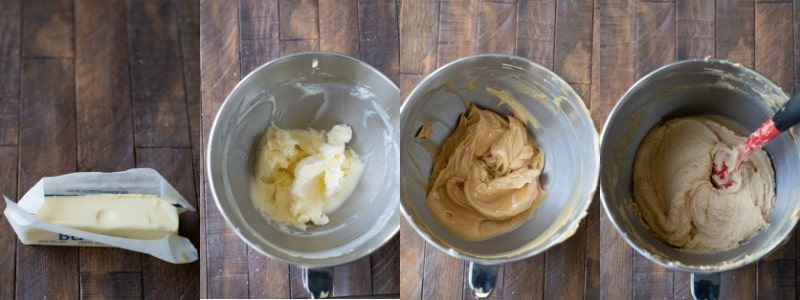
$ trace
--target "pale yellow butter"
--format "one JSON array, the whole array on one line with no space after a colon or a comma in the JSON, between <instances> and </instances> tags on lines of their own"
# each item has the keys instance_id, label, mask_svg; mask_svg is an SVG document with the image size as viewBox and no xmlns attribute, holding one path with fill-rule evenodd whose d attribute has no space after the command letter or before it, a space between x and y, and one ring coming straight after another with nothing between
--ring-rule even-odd
<instances>
[{"instance_id":1,"label":"pale yellow butter","mask_svg":"<svg viewBox=\"0 0 800 300\"><path fill-rule=\"evenodd\" d=\"M256 177L251 185L251 195L257 207L276 221L304 230L307 224L323 225L329 222L328 213L336 209L353 191L357 185L365 166L356 154L344 145L352 139L352 130L348 125L335 125L329 132L313 130L281 129L273 125L269 127L262 140L256 170Z\"/></svg>"},{"instance_id":2,"label":"pale yellow butter","mask_svg":"<svg viewBox=\"0 0 800 300\"><path fill-rule=\"evenodd\" d=\"M177 234L179 221L177 209L172 204L152 195L131 194L125 195L98 194L94 195L46 197L44 204L35 215L41 220L89 232L119 237L150 240L159 239L171 234Z\"/></svg>"}]
</instances>

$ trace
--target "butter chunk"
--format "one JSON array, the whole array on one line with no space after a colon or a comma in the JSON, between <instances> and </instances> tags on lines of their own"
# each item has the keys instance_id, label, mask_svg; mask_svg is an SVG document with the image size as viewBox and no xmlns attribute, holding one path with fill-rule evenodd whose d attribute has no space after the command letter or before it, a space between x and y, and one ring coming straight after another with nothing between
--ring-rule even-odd
<instances>
[{"instance_id":1,"label":"butter chunk","mask_svg":"<svg viewBox=\"0 0 800 300\"><path fill-rule=\"evenodd\" d=\"M130 194L125 195L98 194L94 195L46 197L44 204L35 215L45 221L90 232L118 237L149 240L162 238L171 234L177 234L179 221L177 209L170 203L152 195Z\"/></svg>"}]
</instances>

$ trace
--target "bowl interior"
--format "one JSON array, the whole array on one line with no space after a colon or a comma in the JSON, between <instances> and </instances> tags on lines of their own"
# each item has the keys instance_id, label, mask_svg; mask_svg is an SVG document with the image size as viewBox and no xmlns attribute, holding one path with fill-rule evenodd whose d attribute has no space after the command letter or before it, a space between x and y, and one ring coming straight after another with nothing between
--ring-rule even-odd
<instances>
[{"instance_id":1,"label":"bowl interior","mask_svg":"<svg viewBox=\"0 0 800 300\"><path fill-rule=\"evenodd\" d=\"M579 96L558 76L544 68L521 58L497 55L482 55L463 59L446 66L430 75L411 94L402 108L401 127L401 205L412 226L427 240L452 255L485 263L495 263L519 259L536 254L565 239L574 233L590 202L595 188L598 169L598 137L588 111ZM458 116L465 112L470 103L506 115L515 115L523 121L545 155L545 166L540 181L547 192L542 204L528 221L512 231L484 241L467 241L454 235L440 224L427 208L425 199L432 163L440 148L457 124ZM432 125L432 135L427 139L418 139L414 136L425 122ZM503 102L492 90L505 91L517 101Z\"/></svg>"},{"instance_id":2,"label":"bowl interior","mask_svg":"<svg viewBox=\"0 0 800 300\"><path fill-rule=\"evenodd\" d=\"M773 114L788 97L773 83L757 72L726 61L712 60L693 60L676 63L655 71L635 84L622 98L610 115L602 136L600 183L603 203L610 218L624 238L638 251L655 262L671 268L701 273L733 269L756 260L765 255L783 241L791 231L798 219L792 215L798 207L799 186L795 184L799 174L796 167L800 162L800 145L795 134L784 134L768 144L765 148L773 163L776 179L776 200L769 227L758 233L747 242L731 250L707 254L691 253L672 247L658 239L647 229L632 208L632 171L636 150L646 134L654 127L667 120L684 116L707 114L722 116L741 124L740 135L747 135L758 127Z\"/></svg>"},{"instance_id":3,"label":"bowl interior","mask_svg":"<svg viewBox=\"0 0 800 300\"><path fill-rule=\"evenodd\" d=\"M253 247L263 253L298 265L315 266L339 264L367 255L394 235L399 228L398 206L399 191L397 127L399 107L399 90L390 80L364 63L351 58L332 54L310 53L285 57L261 67L244 79L231 93L221 108L211 135L209 163L214 193L222 213L241 237ZM360 157L365 164L364 173L352 195L336 210L328 214L331 222L323 226L314 226L305 231L287 228L268 219L256 207L250 197L250 183L259 142L270 122L281 128L330 130L333 125L345 123L353 129L353 138L348 144Z\"/></svg>"}]
</instances>

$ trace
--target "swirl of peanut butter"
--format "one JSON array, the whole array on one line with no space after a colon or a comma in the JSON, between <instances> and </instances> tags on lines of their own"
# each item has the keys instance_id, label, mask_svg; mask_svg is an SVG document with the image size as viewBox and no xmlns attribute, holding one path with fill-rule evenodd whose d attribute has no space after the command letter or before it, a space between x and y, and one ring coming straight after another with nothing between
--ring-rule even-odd
<instances>
[{"instance_id":1,"label":"swirl of peanut butter","mask_svg":"<svg viewBox=\"0 0 800 300\"><path fill-rule=\"evenodd\" d=\"M544 165L544 156L521 122L514 116L503 117L491 111L480 109L473 104L469 106L467 113L460 116L457 127L445 142L435 160L432 172L430 189L426 200L429 209L445 227L462 238L470 240L484 240L514 229L526 220L540 204L544 194L538 180Z\"/></svg>"}]
</instances>

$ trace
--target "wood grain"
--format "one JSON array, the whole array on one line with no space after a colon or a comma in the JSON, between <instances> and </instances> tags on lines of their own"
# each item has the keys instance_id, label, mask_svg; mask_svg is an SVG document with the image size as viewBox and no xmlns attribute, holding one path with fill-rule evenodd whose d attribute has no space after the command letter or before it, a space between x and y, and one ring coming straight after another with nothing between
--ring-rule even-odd
<instances>
[{"instance_id":1,"label":"wood grain","mask_svg":"<svg viewBox=\"0 0 800 300\"><path fill-rule=\"evenodd\" d=\"M776 22L776 20L791 20L793 5L789 3L756 3L755 8L755 50L755 68L773 81L786 92L792 92L794 83L794 72L793 68L795 61L793 54L793 40L787 37L787 33L793 31L793 24L789 22ZM791 253L787 253L787 257L795 257L794 243L792 242Z\"/></svg>"},{"instance_id":2,"label":"wood grain","mask_svg":"<svg viewBox=\"0 0 800 300\"><path fill-rule=\"evenodd\" d=\"M7 145L14 146L18 145L19 129L19 96L21 40L21 1L13 0L3 1L4 9L0 7L0 70L4 71L3 76L0 76L0 145Z\"/></svg>"},{"instance_id":3,"label":"wood grain","mask_svg":"<svg viewBox=\"0 0 800 300\"><path fill-rule=\"evenodd\" d=\"M23 57L71 58L73 55L73 5L71 0L32 0L23 2L23 29Z\"/></svg>"},{"instance_id":4,"label":"wood grain","mask_svg":"<svg viewBox=\"0 0 800 300\"><path fill-rule=\"evenodd\" d=\"M601 128L613 106L628 87L632 84L635 77L635 19L629 17L635 14L636 2L624 0L620 1L600 1L600 8L599 53L599 82L595 82L599 89L598 97L592 97L591 112L596 125ZM632 297L633 284L632 277L632 250L621 237L604 213L600 219L601 228L600 233L600 275L601 297L609 299L628 299Z\"/></svg>"},{"instance_id":5,"label":"wood grain","mask_svg":"<svg viewBox=\"0 0 800 300\"><path fill-rule=\"evenodd\" d=\"M553 68L555 35L556 5L556 1L545 1L523 1L518 3L518 13L517 36L515 54L529 59L548 68Z\"/></svg>"},{"instance_id":6,"label":"wood grain","mask_svg":"<svg viewBox=\"0 0 800 300\"><path fill-rule=\"evenodd\" d=\"M240 8L240 23L241 73L246 75L259 66L267 62L280 56L279 31L280 27L278 9L278 0L270 1L241 1Z\"/></svg>"},{"instance_id":7,"label":"wood grain","mask_svg":"<svg viewBox=\"0 0 800 300\"><path fill-rule=\"evenodd\" d=\"M432 245L426 244L424 255L424 270L428 270L423 275L423 280L422 299L451 299L468 298L472 295L463 295L463 279L465 275L465 264L462 260L452 257L436 248Z\"/></svg>"},{"instance_id":8,"label":"wood grain","mask_svg":"<svg viewBox=\"0 0 800 300\"><path fill-rule=\"evenodd\" d=\"M340 53L355 57L360 56L359 33L358 4L357 0L319 0L318 4L319 14L319 26L320 50L330 52Z\"/></svg>"},{"instance_id":9,"label":"wood grain","mask_svg":"<svg viewBox=\"0 0 800 300\"><path fill-rule=\"evenodd\" d=\"M203 136L208 136L213 118L224 99L240 78L238 27L239 3L216 1L200 1L200 36L201 58L200 67L202 71L201 82L201 89L203 97L202 106L203 114L209 116L202 120ZM230 230L217 209L206 182L203 181L201 208L203 218L205 243L201 245L201 255L206 261L206 296L213 298L225 297L232 298L243 298L248 296L247 278L249 273L247 264L248 260L247 250L243 242ZM207 146L203 140L203 150ZM226 247L216 247L223 244Z\"/></svg>"},{"instance_id":10,"label":"wood grain","mask_svg":"<svg viewBox=\"0 0 800 300\"><path fill-rule=\"evenodd\" d=\"M156 146L175 147L191 147L189 128L182 71L182 61L178 38L177 25L174 9L171 3L155 0L146 1L126 1L126 8L128 21L129 53L129 59L131 79L131 97L134 113L135 142L137 147L152 147Z\"/></svg>"},{"instance_id":11,"label":"wood grain","mask_svg":"<svg viewBox=\"0 0 800 300\"><path fill-rule=\"evenodd\" d=\"M726 59L752 67L754 64L754 5L752 0L734 0L730 1L718 1L716 7L717 20L716 35L716 57Z\"/></svg>"},{"instance_id":12,"label":"wood grain","mask_svg":"<svg viewBox=\"0 0 800 300\"><path fill-rule=\"evenodd\" d=\"M424 273L424 257L425 241L410 226L405 218L401 218L400 241L401 245L400 270L400 299L421 299L423 285L422 276Z\"/></svg>"},{"instance_id":13,"label":"wood grain","mask_svg":"<svg viewBox=\"0 0 800 300\"><path fill-rule=\"evenodd\" d=\"M503 298L506 299L524 298L529 299L543 299L543 294L545 278L545 255L539 255L527 259L506 264L503 269Z\"/></svg>"},{"instance_id":14,"label":"wood grain","mask_svg":"<svg viewBox=\"0 0 800 300\"><path fill-rule=\"evenodd\" d=\"M360 59L378 69L391 79L396 82L400 73L399 62L399 36L396 3L392 0L382 0L378 1L368 0L359 0L358 5L359 33L359 43Z\"/></svg>"},{"instance_id":15,"label":"wood grain","mask_svg":"<svg viewBox=\"0 0 800 300\"><path fill-rule=\"evenodd\" d=\"M517 3L480 2L478 6L478 20L477 53L491 53L514 54L516 46L512 41L516 41L517 27L516 29L517 7Z\"/></svg>"},{"instance_id":16,"label":"wood grain","mask_svg":"<svg viewBox=\"0 0 800 300\"><path fill-rule=\"evenodd\" d=\"M142 287L144 298L155 299L199 299L199 261L187 264L171 264L150 256L144 256L141 269L142 281ZM197 199L194 194L195 188L195 181L193 177L186 174L193 174L192 148L162 148L136 148L136 155L137 167L153 168L161 174L192 206L197 207ZM199 214L195 212L186 212L179 215L179 234L190 239L195 247L199 247Z\"/></svg>"},{"instance_id":17,"label":"wood grain","mask_svg":"<svg viewBox=\"0 0 800 300\"><path fill-rule=\"evenodd\" d=\"M368 256L347 264L334 267L333 290L333 297L372 295L372 281L370 257Z\"/></svg>"},{"instance_id":18,"label":"wood grain","mask_svg":"<svg viewBox=\"0 0 800 300\"><path fill-rule=\"evenodd\" d=\"M249 260L248 264L250 271L248 279L249 283L249 293L251 298L286 298L290 297L291 289L289 272L289 265L278 261L267 258L256 251L252 249L248 249L248 256Z\"/></svg>"},{"instance_id":19,"label":"wood grain","mask_svg":"<svg viewBox=\"0 0 800 300\"><path fill-rule=\"evenodd\" d=\"M796 294L796 279L795 277L797 260L793 257L789 259L773 260L761 260L758 264L758 299L797 299Z\"/></svg>"},{"instance_id":20,"label":"wood grain","mask_svg":"<svg viewBox=\"0 0 800 300\"><path fill-rule=\"evenodd\" d=\"M281 0L278 5L280 18L280 40L297 40L301 39L306 40L319 39L318 5L317 1L311 0ZM310 25L308 22L312 22Z\"/></svg>"},{"instance_id":21,"label":"wood grain","mask_svg":"<svg viewBox=\"0 0 800 300\"><path fill-rule=\"evenodd\" d=\"M456 59L473 54L477 51L477 0L466 0L464 1L441 1L439 7L439 27L437 51L437 65L442 66Z\"/></svg>"},{"instance_id":22,"label":"wood grain","mask_svg":"<svg viewBox=\"0 0 800 300\"><path fill-rule=\"evenodd\" d=\"M115 272L111 273L96 274L88 273L81 273L80 280L80 285L81 299L140 299L143 297L142 292L142 274L137 272Z\"/></svg>"},{"instance_id":23,"label":"wood grain","mask_svg":"<svg viewBox=\"0 0 800 300\"><path fill-rule=\"evenodd\" d=\"M436 68L437 58L437 48L439 29L439 1L429 0L422 1L401 1L400 12L399 37L399 54L400 64L399 66L401 74L427 74L431 72ZM401 87L401 92L410 91L413 87L412 85L408 90Z\"/></svg>"},{"instance_id":24,"label":"wood grain","mask_svg":"<svg viewBox=\"0 0 800 300\"><path fill-rule=\"evenodd\" d=\"M592 15L594 11L593 3L586 1L561 1L556 8L556 17L555 32L559 33L555 37L553 55L554 59L553 70L571 84L591 84L591 73L592 59L591 55L592 47L592 31L593 19L586 16Z\"/></svg>"},{"instance_id":25,"label":"wood grain","mask_svg":"<svg viewBox=\"0 0 800 300\"><path fill-rule=\"evenodd\" d=\"M202 134L201 119L200 70L199 33L199 2L191 0L175 0L174 5L176 11L182 58L184 84L188 115L191 145L193 150L193 166L195 173L195 181L201 179L201 138ZM200 183L196 182L195 197L199 199L200 195Z\"/></svg>"},{"instance_id":26,"label":"wood grain","mask_svg":"<svg viewBox=\"0 0 800 300\"><path fill-rule=\"evenodd\" d=\"M716 4L714 0L699 0L695 1L677 1L676 5L677 49L677 59L702 58L709 56L715 57L716 12L715 7Z\"/></svg>"},{"instance_id":27,"label":"wood grain","mask_svg":"<svg viewBox=\"0 0 800 300\"><path fill-rule=\"evenodd\" d=\"M21 84L22 96L20 118L19 191L26 191L44 176L53 176L76 171L76 145L74 64L71 59L24 59L22 66L22 80ZM27 246L17 242L16 298L26 299L52 297L63 299L77 299L79 295L78 269L79 265L78 248L62 247ZM45 85L48 89L40 89Z\"/></svg>"},{"instance_id":28,"label":"wood grain","mask_svg":"<svg viewBox=\"0 0 800 300\"><path fill-rule=\"evenodd\" d=\"M636 59L635 64L636 68L635 77L640 78L660 67L674 61L676 56L676 27L675 18L676 10L675 3L669 2L640 2L637 6ZM632 295L634 299L670 298L674 290L673 284L674 278L673 272L654 263L637 253L634 252L632 269L633 273L633 288Z\"/></svg>"},{"instance_id":29,"label":"wood grain","mask_svg":"<svg viewBox=\"0 0 800 300\"><path fill-rule=\"evenodd\" d=\"M642 2L637 6L638 14L637 22L636 51L636 79L640 78L653 71L659 67L675 61L676 55L675 46L676 42L675 3L671 2Z\"/></svg>"},{"instance_id":30,"label":"wood grain","mask_svg":"<svg viewBox=\"0 0 800 300\"><path fill-rule=\"evenodd\" d=\"M13 230L4 214L0 214L0 265L6 272L0 272L0 298L5 299L13 299L15 294L15 279L16 272L10 271L16 268L16 249L18 240ZM11 199L18 199L17 188L18 147L0 146L0 167L3 170L15 170L8 172L0 172L0 191L2 191L2 195ZM6 207L4 199L0 204L0 211L4 211Z\"/></svg>"},{"instance_id":31,"label":"wood grain","mask_svg":"<svg viewBox=\"0 0 800 300\"><path fill-rule=\"evenodd\" d=\"M720 285L726 287L721 289L719 295L720 299L755 299L757 296L756 289L757 287L756 264L752 264L733 271L726 272L721 274Z\"/></svg>"},{"instance_id":32,"label":"wood grain","mask_svg":"<svg viewBox=\"0 0 800 300\"><path fill-rule=\"evenodd\" d=\"M398 234L370 256L371 268L372 295L383 295L398 294L400 287L400 256L401 250L400 235Z\"/></svg>"}]
</instances>

